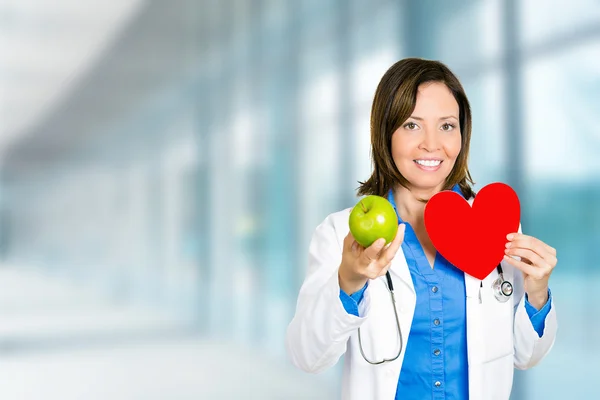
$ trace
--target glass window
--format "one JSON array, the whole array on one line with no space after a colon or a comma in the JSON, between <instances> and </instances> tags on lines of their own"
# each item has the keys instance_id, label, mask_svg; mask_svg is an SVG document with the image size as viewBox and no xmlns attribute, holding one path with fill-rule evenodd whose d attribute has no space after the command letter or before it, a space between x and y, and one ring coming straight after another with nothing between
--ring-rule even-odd
<instances>
[{"instance_id":1,"label":"glass window","mask_svg":"<svg viewBox=\"0 0 600 400\"><path fill-rule=\"evenodd\" d=\"M600 159L597 155L600 148L600 129L596 121L600 107L600 73L597 68L600 56L600 42L596 41L539 59L535 59L526 65L524 77L525 87L524 95L527 109L524 129L527 133L526 164L528 176L537 179L569 181L574 177L578 179L589 179L597 175L600 170Z\"/></svg>"},{"instance_id":2,"label":"glass window","mask_svg":"<svg viewBox=\"0 0 600 400\"><path fill-rule=\"evenodd\" d=\"M600 310L594 296L599 276L597 269L600 252L597 245L600 241L600 186L597 181L600 171L600 130L596 121L600 107L600 73L597 68L600 42L596 40L557 52L540 59L533 59L525 65L524 75L525 121L526 144L525 155L529 202L525 210L531 217L531 233L557 249L559 261L550 283L554 298L560 299L559 323L563 328L551 354L537 367L527 372L528 398L551 398L567 390L572 398L592 398L596 395L591 386L581 382L592 382L596 375L597 355L590 335L598 326L595 316ZM569 369L562 368L566 364L571 365Z\"/></svg>"},{"instance_id":3,"label":"glass window","mask_svg":"<svg viewBox=\"0 0 600 400\"><path fill-rule=\"evenodd\" d=\"M355 161L353 175L355 177L354 182L366 180L370 175L372 171L370 134L370 120L372 103L377 86L381 78L390 66L397 61L396 52L392 47L384 47L375 52L370 53L362 57L353 64L350 77L352 85L352 92L353 112L350 114L352 119L352 127L354 134L353 144Z\"/></svg>"},{"instance_id":4,"label":"glass window","mask_svg":"<svg viewBox=\"0 0 600 400\"><path fill-rule=\"evenodd\" d=\"M597 35L600 24L600 3L596 0L579 0L548 2L541 0L523 0L517 2L519 21L519 29L522 34L521 40L525 47L541 43L550 39L553 43L562 38L577 37L584 39L595 31Z\"/></svg>"},{"instance_id":5,"label":"glass window","mask_svg":"<svg viewBox=\"0 0 600 400\"><path fill-rule=\"evenodd\" d=\"M503 11L502 7L504 3L499 0L486 0L474 2L462 2L461 6L455 5L459 2L446 2L446 9L427 17L432 19L431 28L436 31L436 36L432 40L435 44L435 57L446 64L462 68L470 68L474 65L482 66L486 62L492 61L501 55L502 47L502 19ZM468 37L468 43L464 39Z\"/></svg>"},{"instance_id":6,"label":"glass window","mask_svg":"<svg viewBox=\"0 0 600 400\"><path fill-rule=\"evenodd\" d=\"M506 118L504 89L505 85L504 75L497 70L471 79L462 79L462 83L470 102L472 114L472 130L470 150L469 167L473 178L476 183L475 190L479 190L484 186L493 182L504 181L505 177L506 143L505 144L506 126L503 122Z\"/></svg>"},{"instance_id":7,"label":"glass window","mask_svg":"<svg viewBox=\"0 0 600 400\"><path fill-rule=\"evenodd\" d=\"M338 115L337 111L338 101L338 76L333 71L314 78L307 87L302 97L302 116L300 126L300 154L299 163L302 167L300 171L301 177L298 193L301 197L302 221L301 238L303 242L301 249L307 249L309 240L315 228L329 213L333 212L338 205L337 198L340 180L339 161L340 153Z\"/></svg>"}]
</instances>

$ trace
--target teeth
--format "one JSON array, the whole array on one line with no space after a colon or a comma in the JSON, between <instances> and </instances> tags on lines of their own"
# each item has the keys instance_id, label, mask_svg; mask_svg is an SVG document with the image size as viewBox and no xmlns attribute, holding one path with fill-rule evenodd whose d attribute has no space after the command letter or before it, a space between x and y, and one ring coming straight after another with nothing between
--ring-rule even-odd
<instances>
[{"instance_id":1,"label":"teeth","mask_svg":"<svg viewBox=\"0 0 600 400\"><path fill-rule=\"evenodd\" d=\"M438 166L441 162L442 161L436 160L414 160L419 164L424 166L433 167Z\"/></svg>"}]
</instances>

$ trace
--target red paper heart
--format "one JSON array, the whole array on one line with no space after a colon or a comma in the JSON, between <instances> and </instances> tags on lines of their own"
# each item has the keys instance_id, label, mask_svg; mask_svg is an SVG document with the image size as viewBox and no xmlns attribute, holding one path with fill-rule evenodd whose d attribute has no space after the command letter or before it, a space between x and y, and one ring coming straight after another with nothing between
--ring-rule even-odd
<instances>
[{"instance_id":1,"label":"red paper heart","mask_svg":"<svg viewBox=\"0 0 600 400\"><path fill-rule=\"evenodd\" d=\"M508 234L518 231L520 219L520 203L517 195L511 187L502 183L492 183L482 188L477 194L472 206L458 193L451 191L442 191L433 196L428 202L424 211L424 220L426 229L433 244L437 251L456 267L476 278L483 279L500 263L503 257Z\"/></svg>"}]
</instances>

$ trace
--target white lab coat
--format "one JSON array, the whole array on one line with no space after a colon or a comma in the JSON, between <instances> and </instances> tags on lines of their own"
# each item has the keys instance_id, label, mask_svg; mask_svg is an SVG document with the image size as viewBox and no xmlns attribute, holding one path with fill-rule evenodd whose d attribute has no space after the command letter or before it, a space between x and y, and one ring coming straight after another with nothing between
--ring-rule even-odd
<instances>
[{"instance_id":1,"label":"white lab coat","mask_svg":"<svg viewBox=\"0 0 600 400\"><path fill-rule=\"evenodd\" d=\"M343 239L349 232L348 220L350 208L330 215L316 229L309 248L309 262L306 278L300 290L295 315L287 330L286 347L293 364L304 371L317 373L332 367L345 353L342 383L342 399L374 400L394 399L416 304L416 296L409 269L401 247L397 253L390 268L404 342L403 350L399 358L393 362L376 365L368 364L360 354L357 331L360 326L363 348L368 358L375 361L397 355L399 343L392 303L385 281L385 276L370 281L359 307L359 317L347 313L339 298L338 268L341 261ZM541 338L535 331L525 309L522 272L503 261L502 266L505 279L513 283L514 292L509 301L500 304L495 298L490 287L497 276L496 269L484 279L480 303L479 296L481 281L465 273L468 351L469 399L474 400L509 399L513 381L514 368L525 369L535 366L551 349L555 341L557 322L554 303L545 321L545 328ZM413 399L408 393L399 398Z\"/></svg>"}]
</instances>

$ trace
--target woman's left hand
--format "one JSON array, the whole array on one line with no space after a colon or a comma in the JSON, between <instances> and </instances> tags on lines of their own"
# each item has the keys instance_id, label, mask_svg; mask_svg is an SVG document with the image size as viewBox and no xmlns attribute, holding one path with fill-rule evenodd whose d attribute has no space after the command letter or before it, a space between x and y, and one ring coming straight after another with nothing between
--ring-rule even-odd
<instances>
[{"instance_id":1,"label":"woman's left hand","mask_svg":"<svg viewBox=\"0 0 600 400\"><path fill-rule=\"evenodd\" d=\"M524 278L524 288L528 296L528 300L532 306L539 310L545 305L548 299L548 282L551 274L557 263L556 250L540 240L533 237L519 233L512 233L506 236L509 241L506 245L504 260L515 267L522 271ZM519 256L522 261L518 261L509 256Z\"/></svg>"}]
</instances>

